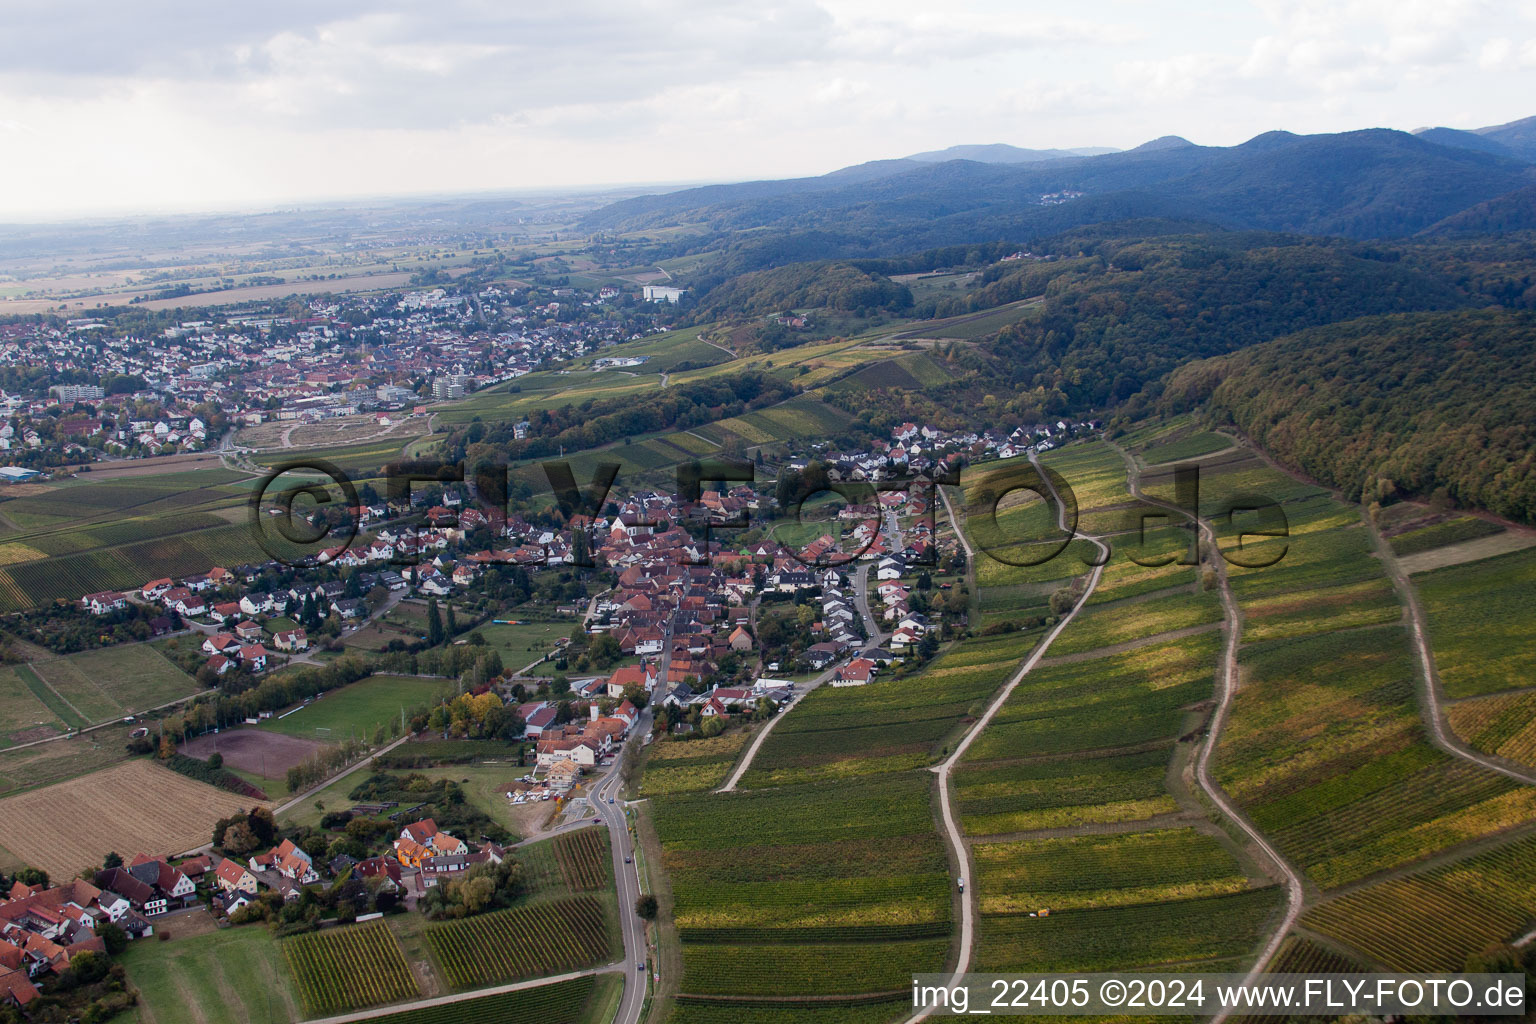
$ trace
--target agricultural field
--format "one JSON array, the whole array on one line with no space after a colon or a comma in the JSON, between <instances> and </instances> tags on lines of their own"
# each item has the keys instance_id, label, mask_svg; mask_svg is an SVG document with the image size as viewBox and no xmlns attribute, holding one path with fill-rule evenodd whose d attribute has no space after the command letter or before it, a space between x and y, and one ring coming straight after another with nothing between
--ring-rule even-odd
<instances>
[{"instance_id":1,"label":"agricultural field","mask_svg":"<svg viewBox=\"0 0 1536 1024\"><path fill-rule=\"evenodd\" d=\"M1188 529L1157 520L1147 520L1144 538L1140 532L1140 523L1135 528L1137 533L1106 538L1104 542L1111 548L1111 555L1088 602L1092 606L1182 586L1192 592L1200 581L1200 569L1194 564L1179 564L1181 560L1190 559L1192 535Z\"/></svg>"},{"instance_id":2,"label":"agricultural field","mask_svg":"<svg viewBox=\"0 0 1536 1024\"><path fill-rule=\"evenodd\" d=\"M1047 907L1051 913L1219 896L1244 891L1251 885L1232 854L1219 841L1191 827L1150 831L1037 840L979 843L973 849L979 910L984 915L1026 914Z\"/></svg>"},{"instance_id":3,"label":"agricultural field","mask_svg":"<svg viewBox=\"0 0 1536 1024\"><path fill-rule=\"evenodd\" d=\"M1503 532L1505 528L1500 524L1474 516L1462 516L1450 518L1433 517L1436 521L1387 534L1388 542L1393 553L1398 556L1412 555L1452 544L1494 535Z\"/></svg>"},{"instance_id":4,"label":"agricultural field","mask_svg":"<svg viewBox=\"0 0 1536 1024\"><path fill-rule=\"evenodd\" d=\"M584 895L498 911L456 921L429 925L425 931L426 941L443 977L451 988L459 990L580 968L605 961L614 955L612 911L596 896Z\"/></svg>"},{"instance_id":5,"label":"agricultural field","mask_svg":"<svg viewBox=\"0 0 1536 1024\"><path fill-rule=\"evenodd\" d=\"M1274 886L1218 896L1173 901L1068 911L1041 918L1022 914L981 916L974 970L982 972L1035 971L1121 971L1165 966L1176 970L1239 970L1253 956L1284 899L1280 890Z\"/></svg>"},{"instance_id":6,"label":"agricultural field","mask_svg":"<svg viewBox=\"0 0 1536 1024\"><path fill-rule=\"evenodd\" d=\"M1536 692L1520 692L1464 700L1450 704L1446 709L1447 719L1453 731L1475 749L1530 766L1536 766Z\"/></svg>"},{"instance_id":7,"label":"agricultural field","mask_svg":"<svg viewBox=\"0 0 1536 1024\"><path fill-rule=\"evenodd\" d=\"M1094 440L1050 451L1039 457L1042 464L1060 474L1075 498L1080 516L1101 509L1122 506L1135 501L1129 491L1124 458L1104 441Z\"/></svg>"},{"instance_id":8,"label":"agricultural field","mask_svg":"<svg viewBox=\"0 0 1536 1024\"><path fill-rule=\"evenodd\" d=\"M0 747L0 795L54 784L122 763L130 758L125 748L131 725L116 725L99 728L67 739L58 739L28 747Z\"/></svg>"},{"instance_id":9,"label":"agricultural field","mask_svg":"<svg viewBox=\"0 0 1536 1024\"><path fill-rule=\"evenodd\" d=\"M906 998L865 1000L846 1002L835 1000L798 1001L794 1002L755 1001L751 1003L679 999L667 1024L780 1024L789 1018L800 1024L888 1024L910 1010L910 994Z\"/></svg>"},{"instance_id":10,"label":"agricultural field","mask_svg":"<svg viewBox=\"0 0 1536 1024\"><path fill-rule=\"evenodd\" d=\"M49 692L37 677L23 666L0 666L0 747L37 740L64 732L67 727L50 702L56 700L56 695L50 697Z\"/></svg>"},{"instance_id":11,"label":"agricultural field","mask_svg":"<svg viewBox=\"0 0 1536 1024\"><path fill-rule=\"evenodd\" d=\"M301 738L337 742L349 736L368 737L378 728L399 720L403 709L408 718L413 710L429 703L447 681L406 676L374 675L322 695L293 713L263 721L260 728Z\"/></svg>"},{"instance_id":12,"label":"agricultural field","mask_svg":"<svg viewBox=\"0 0 1536 1024\"><path fill-rule=\"evenodd\" d=\"M1126 753L1105 753L1049 759L1025 759L962 763L953 778L963 830L972 835L997 835L1032 830L1145 819L1176 810L1176 804L1165 788L1165 778L1172 753L1171 743Z\"/></svg>"},{"instance_id":13,"label":"agricultural field","mask_svg":"<svg viewBox=\"0 0 1536 1024\"><path fill-rule=\"evenodd\" d=\"M822 687L807 694L766 739L741 784L747 788L853 777L926 766L942 751L944 741L967 715L978 714L986 698L1005 682L1036 643L1033 635L1017 632L975 639L942 654L917 674L898 681L886 680L855 688Z\"/></svg>"},{"instance_id":14,"label":"agricultural field","mask_svg":"<svg viewBox=\"0 0 1536 1024\"><path fill-rule=\"evenodd\" d=\"M178 917L157 927L172 932L170 942L144 941L130 943L120 958L131 984L139 991L139 1002L128 1019L140 1024L280 1024L301 1019L300 1002L278 945L264 928L231 928L184 935L191 923Z\"/></svg>"},{"instance_id":15,"label":"agricultural field","mask_svg":"<svg viewBox=\"0 0 1536 1024\"><path fill-rule=\"evenodd\" d=\"M607 890L612 883L612 855L607 830L597 828L585 828L558 836L552 840L553 852L564 887L573 893Z\"/></svg>"},{"instance_id":16,"label":"agricultural field","mask_svg":"<svg viewBox=\"0 0 1536 1024\"><path fill-rule=\"evenodd\" d=\"M1028 299L995 308L981 313L949 318L918 326L909 332L910 336L928 338L967 340L976 340L995 334L1003 328L1033 315L1037 300Z\"/></svg>"},{"instance_id":17,"label":"agricultural field","mask_svg":"<svg viewBox=\"0 0 1536 1024\"><path fill-rule=\"evenodd\" d=\"M618 975L591 975L523 990L494 994L447 1004L368 1017L362 1024L607 1024L617 1003L623 982Z\"/></svg>"},{"instance_id":18,"label":"agricultural field","mask_svg":"<svg viewBox=\"0 0 1536 1024\"><path fill-rule=\"evenodd\" d=\"M1243 640L1247 642L1302 636L1348 628L1402 622L1404 612L1390 581L1383 576L1358 582L1266 596L1260 591L1243 602L1244 621Z\"/></svg>"},{"instance_id":19,"label":"agricultural field","mask_svg":"<svg viewBox=\"0 0 1536 1024\"><path fill-rule=\"evenodd\" d=\"M128 858L137 852L172 853L193 849L208 842L215 820L249 808L250 800L192 780L142 759L0 800L0 844L26 863L44 870L54 877L67 879L86 867L98 867L106 853L116 851Z\"/></svg>"},{"instance_id":20,"label":"agricultural field","mask_svg":"<svg viewBox=\"0 0 1536 1024\"><path fill-rule=\"evenodd\" d=\"M646 797L711 790L723 783L751 735L748 730L740 729L707 739L665 740L652 743L647 749L645 765L641 781L641 791Z\"/></svg>"},{"instance_id":21,"label":"agricultural field","mask_svg":"<svg viewBox=\"0 0 1536 1024\"><path fill-rule=\"evenodd\" d=\"M1039 666L1019 684L987 728L966 752L966 763L1085 754L1125 748L1164 747L1185 730L1187 709L1212 697L1219 638L1214 632L1107 656ZM1070 636L1077 623L1061 635Z\"/></svg>"},{"instance_id":22,"label":"agricultural field","mask_svg":"<svg viewBox=\"0 0 1536 1024\"><path fill-rule=\"evenodd\" d=\"M5 527L4 568L0 570L0 610L18 610L56 599L71 600L84 593L107 589L130 589L153 577L204 571L216 564L264 560L267 556L251 534L244 518L245 492L236 484L244 475L212 468L66 483L42 493L11 497L0 495L0 527ZM274 547L286 554L299 550L280 539Z\"/></svg>"},{"instance_id":23,"label":"agricultural field","mask_svg":"<svg viewBox=\"0 0 1536 1024\"><path fill-rule=\"evenodd\" d=\"M1251 507L1250 498L1287 505L1312 499L1326 498L1329 492L1325 487L1298 480L1270 467L1250 449L1242 448L1200 460L1199 464L1200 514L1216 525L1225 524L1234 508ZM1144 471L1141 476L1142 489L1150 496L1164 501L1175 502L1174 466L1167 465Z\"/></svg>"},{"instance_id":24,"label":"agricultural field","mask_svg":"<svg viewBox=\"0 0 1536 1024\"><path fill-rule=\"evenodd\" d=\"M1069 541L1058 525L1056 506L1018 488L1035 472L1027 459L1020 457L967 469L964 479L967 530L977 551L977 582L983 589L1046 583L1086 574L1100 557L1095 546L1083 539ZM1132 554L1145 561L1178 551L1188 543L1180 531L1170 530L1163 511L1133 499L1127 488L1124 460L1103 442L1092 442L1046 453L1040 462L1058 474L1070 492L1068 522L1075 502L1076 535L1141 530L1143 512L1157 517L1146 520L1147 542L1131 537L1120 538L1111 563L1124 566L1120 571L1140 585L1115 596L1127 596L1191 581L1191 570L1179 566L1144 568L1129 561Z\"/></svg>"},{"instance_id":25,"label":"agricultural field","mask_svg":"<svg viewBox=\"0 0 1536 1024\"><path fill-rule=\"evenodd\" d=\"M896 971L940 970L947 956L951 914L947 858L930 816L931 783L923 772L894 772L879 776L805 785L786 785L725 795L704 793L653 799L653 812L675 898L674 919L682 940L684 972L679 988L684 994L753 993L848 995L891 991ZM729 966L730 989L723 988L722 966Z\"/></svg>"},{"instance_id":26,"label":"agricultural field","mask_svg":"<svg viewBox=\"0 0 1536 1024\"><path fill-rule=\"evenodd\" d=\"M90 725L155 708L195 694L203 688L149 644L127 644L104 649L82 652L67 657L30 663L31 670Z\"/></svg>"},{"instance_id":27,"label":"agricultural field","mask_svg":"<svg viewBox=\"0 0 1536 1024\"><path fill-rule=\"evenodd\" d=\"M182 744L180 752L204 760L217 751L222 757L226 768L267 780L282 780L289 769L311 758L326 745L313 740L255 728L241 727L203 735Z\"/></svg>"},{"instance_id":28,"label":"agricultural field","mask_svg":"<svg viewBox=\"0 0 1536 1024\"><path fill-rule=\"evenodd\" d=\"M891 993L910 988L913 974L932 970L944 962L950 943L946 938L890 943L876 942L811 945L781 945L686 944L683 949L684 985L689 995L783 996L865 991Z\"/></svg>"},{"instance_id":29,"label":"agricultural field","mask_svg":"<svg viewBox=\"0 0 1536 1024\"><path fill-rule=\"evenodd\" d=\"M1146 449L1140 455L1149 466L1194 459L1227 449L1235 444L1230 437L1213 432L1197 432L1175 440L1170 440Z\"/></svg>"},{"instance_id":30,"label":"agricultural field","mask_svg":"<svg viewBox=\"0 0 1536 1024\"><path fill-rule=\"evenodd\" d=\"M1442 686L1450 698L1470 697L1532 686L1536 681L1536 651L1529 641L1536 629L1536 548L1454 566L1412 577L1428 626L1429 639Z\"/></svg>"},{"instance_id":31,"label":"agricultural field","mask_svg":"<svg viewBox=\"0 0 1536 1024\"><path fill-rule=\"evenodd\" d=\"M1228 571L1235 594L1244 605L1283 593L1312 591L1383 578L1383 567L1373 553L1372 538L1357 509L1328 499L1313 499L1282 506L1278 511L1285 519L1286 536L1258 540L1237 536L1237 527L1221 530L1223 550L1229 558ZM1263 520L1273 521L1273 513L1252 513L1258 523L1253 529L1268 529Z\"/></svg>"},{"instance_id":32,"label":"agricultural field","mask_svg":"<svg viewBox=\"0 0 1536 1024\"><path fill-rule=\"evenodd\" d=\"M1361 952L1363 958L1387 970L1405 972L1460 971L1468 956L1520 935L1536 915L1536 837L1526 835L1448 864L1353 891L1308 910L1300 925Z\"/></svg>"},{"instance_id":33,"label":"agricultural field","mask_svg":"<svg viewBox=\"0 0 1536 1024\"><path fill-rule=\"evenodd\" d=\"M48 559L15 564L0 569L0 612L23 610L51 600L74 600L83 594L106 590L130 590L156 577L178 577L206 571L214 566L266 561L275 554L291 559L317 550L317 546L293 545L274 533L267 538L273 554L261 545L244 524L205 529Z\"/></svg>"},{"instance_id":34,"label":"agricultural field","mask_svg":"<svg viewBox=\"0 0 1536 1024\"><path fill-rule=\"evenodd\" d=\"M417 997L421 992L394 934L383 920L290 937L279 942L307 1016L324 1016Z\"/></svg>"},{"instance_id":35,"label":"agricultural field","mask_svg":"<svg viewBox=\"0 0 1536 1024\"><path fill-rule=\"evenodd\" d=\"M1365 969L1360 963L1334 950L1308 939L1293 935L1285 940L1278 952L1267 968L1269 973L1357 973Z\"/></svg>"},{"instance_id":36,"label":"agricultural field","mask_svg":"<svg viewBox=\"0 0 1536 1024\"><path fill-rule=\"evenodd\" d=\"M1216 592L1200 592L1096 606L1085 609L1051 647L1050 654L1055 657L1086 652L1123 643L1136 642L1163 634L1218 622L1223 616L1221 604Z\"/></svg>"},{"instance_id":37,"label":"agricultural field","mask_svg":"<svg viewBox=\"0 0 1536 1024\"><path fill-rule=\"evenodd\" d=\"M299 466L310 460L323 460L333 464L356 480L360 477L377 473L380 467L398 458L413 439L425 430L425 420L412 432L401 430L386 437L367 440L351 444L332 444L298 449L270 448L250 456L250 461L259 466L269 468Z\"/></svg>"},{"instance_id":38,"label":"agricultural field","mask_svg":"<svg viewBox=\"0 0 1536 1024\"><path fill-rule=\"evenodd\" d=\"M1417 703L1413 667L1405 631L1394 625L1254 644L1244 648L1240 657L1246 683L1236 696L1216 759L1216 778L1284 854L1326 890L1536 818L1536 791L1437 750L1425 740Z\"/></svg>"}]
</instances>

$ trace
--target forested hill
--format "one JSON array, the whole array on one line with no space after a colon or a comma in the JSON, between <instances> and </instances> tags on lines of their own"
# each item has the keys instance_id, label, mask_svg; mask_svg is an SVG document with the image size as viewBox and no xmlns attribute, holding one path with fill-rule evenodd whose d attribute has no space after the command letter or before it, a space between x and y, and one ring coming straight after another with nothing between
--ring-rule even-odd
<instances>
[{"instance_id":1,"label":"forested hill","mask_svg":"<svg viewBox=\"0 0 1536 1024\"><path fill-rule=\"evenodd\" d=\"M1017 391L1059 391L1073 409L1084 409L1118 403L1189 360L1228 352L1305 328L1373 314L1454 308L1470 304L1467 296L1444 277L1410 265L1393 253L1341 243L1265 234L1221 234L1134 239L1097 238L1090 233L1056 239L1052 248L1073 257L1057 263L1027 264L996 278L977 293L982 305L1044 294L1038 313L1003 330L991 348L998 370Z\"/></svg>"},{"instance_id":2,"label":"forested hill","mask_svg":"<svg viewBox=\"0 0 1536 1024\"><path fill-rule=\"evenodd\" d=\"M1272 131L1233 148L1172 145L1097 156L1007 165L958 160L930 164L888 160L813 178L709 187L617 202L586 217L587 231L643 230L686 223L726 234L773 226L783 236L817 231L820 250L796 259L895 254L930 247L1009 238L1024 242L1082 225L1133 217L1197 217L1225 227L1364 237L1406 237L1478 204L1536 183L1536 168L1506 146L1507 155L1448 145L1396 131L1376 129L1332 135L1299 136Z\"/></svg>"},{"instance_id":3,"label":"forested hill","mask_svg":"<svg viewBox=\"0 0 1536 1024\"><path fill-rule=\"evenodd\" d=\"M1207 401L1214 416L1230 422L1282 463L1367 502L1405 496L1437 498L1523 522L1536 522L1536 316L1528 312L1480 310L1371 317L1308 330L1179 369L1171 376L1161 402L1170 411Z\"/></svg>"}]
</instances>

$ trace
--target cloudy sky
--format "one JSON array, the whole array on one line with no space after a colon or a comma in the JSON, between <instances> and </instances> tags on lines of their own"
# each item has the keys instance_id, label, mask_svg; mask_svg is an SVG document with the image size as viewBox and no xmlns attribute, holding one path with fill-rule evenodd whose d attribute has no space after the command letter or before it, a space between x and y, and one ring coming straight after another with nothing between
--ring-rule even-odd
<instances>
[{"instance_id":1,"label":"cloudy sky","mask_svg":"<svg viewBox=\"0 0 1536 1024\"><path fill-rule=\"evenodd\" d=\"M27 218L73 212L237 208L343 196L792 176L959 143L1005 142L1028 147L1131 146L1166 133L1224 146L1276 127L1306 133L1368 127L1483 126L1536 113L1536 4L1513 0L1219 0L1207 3L1128 0L1075 4L1029 0L559 0L273 0L235 5L192 0L0 0L0 217Z\"/></svg>"}]
</instances>

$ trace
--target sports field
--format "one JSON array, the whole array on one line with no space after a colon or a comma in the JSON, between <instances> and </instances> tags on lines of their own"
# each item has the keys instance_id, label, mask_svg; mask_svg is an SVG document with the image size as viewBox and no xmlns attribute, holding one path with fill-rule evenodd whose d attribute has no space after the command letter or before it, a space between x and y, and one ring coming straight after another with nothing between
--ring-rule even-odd
<instances>
[{"instance_id":1,"label":"sports field","mask_svg":"<svg viewBox=\"0 0 1536 1024\"><path fill-rule=\"evenodd\" d=\"M399 719L403 710L408 717L413 710L429 703L448 680L386 675L374 675L323 695L295 711L264 721L259 728L307 739L317 739L323 742L339 742L348 737L369 737L377 727Z\"/></svg>"}]
</instances>

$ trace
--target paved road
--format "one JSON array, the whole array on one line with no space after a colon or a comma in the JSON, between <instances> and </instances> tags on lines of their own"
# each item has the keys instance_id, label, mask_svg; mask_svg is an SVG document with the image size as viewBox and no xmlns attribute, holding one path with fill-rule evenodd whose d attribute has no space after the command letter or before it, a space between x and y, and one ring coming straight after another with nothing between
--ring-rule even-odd
<instances>
[{"instance_id":1,"label":"paved road","mask_svg":"<svg viewBox=\"0 0 1536 1024\"><path fill-rule=\"evenodd\" d=\"M869 601L869 577L871 569L871 561L861 562L854 576L855 595L854 595L855 605L863 620L868 638L868 646L880 646L888 636L872 613Z\"/></svg>"},{"instance_id":2,"label":"paved road","mask_svg":"<svg viewBox=\"0 0 1536 1024\"><path fill-rule=\"evenodd\" d=\"M623 783L622 777L623 753L622 749L606 776L593 787L591 797L596 814L610 830L614 872L617 885L617 905L623 934L624 956L621 966L626 980L622 997L613 1024L638 1024L644 1003L649 971L637 970L635 964L648 964L645 922L634 913L634 906L641 893L633 842L628 826L624 803L619 798ZM633 731L628 743L639 743L651 728L651 710L646 708Z\"/></svg>"},{"instance_id":3,"label":"paved road","mask_svg":"<svg viewBox=\"0 0 1536 1024\"><path fill-rule=\"evenodd\" d=\"M996 715L1016 687L1039 663L1052 642L1076 617L1096 588L1103 570L1101 563L1093 568L1084 591L1072 609L1047 633L981 716L966 733L950 756L932 769L938 776L942 820L955 861L967 875L971 874L963 833L957 821L950 796L950 775L969 747ZM959 955L954 973L956 981L968 971L973 951L976 914L976 893L974 884L961 894L961 938ZM970 550L946 497L944 501L969 556ZM1062 531L1067 531L1064 505L1058 497L1056 503ZM1095 537L1080 535L1098 546L1103 561L1107 561L1108 549ZM929 1008L914 1014L907 1024L925 1019L933 1011Z\"/></svg>"}]
</instances>

